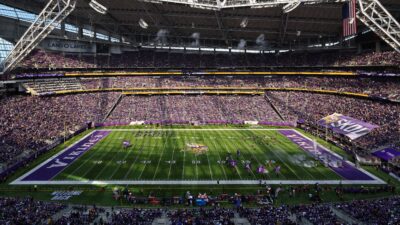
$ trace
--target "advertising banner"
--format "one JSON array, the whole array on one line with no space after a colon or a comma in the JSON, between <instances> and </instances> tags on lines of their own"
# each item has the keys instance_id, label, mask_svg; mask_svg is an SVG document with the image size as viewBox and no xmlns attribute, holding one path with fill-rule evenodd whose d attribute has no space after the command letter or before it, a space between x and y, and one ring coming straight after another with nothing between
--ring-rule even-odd
<instances>
[{"instance_id":1,"label":"advertising banner","mask_svg":"<svg viewBox=\"0 0 400 225\"><path fill-rule=\"evenodd\" d=\"M58 51L62 52L83 53L96 53L96 44L92 43L76 41L63 40L53 39L45 39L41 44L42 47L48 50Z\"/></svg>"},{"instance_id":2,"label":"advertising banner","mask_svg":"<svg viewBox=\"0 0 400 225\"><path fill-rule=\"evenodd\" d=\"M341 114L335 113L333 114L328 116L318 121L318 124L324 127L330 128L333 132L337 133L342 134L348 137L352 140L356 139L369 133L374 129L378 127L380 127L379 126L365 122L346 116L345 116Z\"/></svg>"}]
</instances>

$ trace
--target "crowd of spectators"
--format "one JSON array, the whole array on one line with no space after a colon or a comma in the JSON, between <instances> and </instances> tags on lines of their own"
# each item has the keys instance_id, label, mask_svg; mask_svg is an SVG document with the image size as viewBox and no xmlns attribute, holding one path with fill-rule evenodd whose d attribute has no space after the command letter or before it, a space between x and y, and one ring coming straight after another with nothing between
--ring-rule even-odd
<instances>
[{"instance_id":1,"label":"crowd of spectators","mask_svg":"<svg viewBox=\"0 0 400 225\"><path fill-rule=\"evenodd\" d=\"M95 68L97 67L93 59L95 58L92 56L88 57L83 55L80 60L77 55L64 55L57 53L46 52L42 50L35 50L30 56L26 58L21 62L20 66L24 68L47 68L51 69L58 68Z\"/></svg>"},{"instance_id":2,"label":"crowd of spectators","mask_svg":"<svg viewBox=\"0 0 400 225\"><path fill-rule=\"evenodd\" d=\"M281 121L278 116L272 108L266 101L264 96L210 96L206 95L184 96L180 95L172 96L158 95L160 96L125 96L121 101L107 120L109 122L155 121L187 121L191 122L195 121L203 123L211 123L221 121L276 121Z\"/></svg>"},{"instance_id":3,"label":"crowd of spectators","mask_svg":"<svg viewBox=\"0 0 400 225\"><path fill-rule=\"evenodd\" d=\"M71 210L70 210L65 214L64 214L53 223L50 224L59 225L68 225L75 224L80 225L91 224L99 217L99 213L104 212L104 208L100 208L95 205L94 206L89 208L86 206L73 206Z\"/></svg>"},{"instance_id":4,"label":"crowd of spectators","mask_svg":"<svg viewBox=\"0 0 400 225\"><path fill-rule=\"evenodd\" d=\"M270 204L254 208L248 208L241 205L234 208L217 206L207 207L208 208L189 206L189 208L175 209L162 208L146 209L142 208L120 209L96 207L76 206L69 206L66 204L37 201L30 197L24 198L0 197L0 224L53 224L57 225L80 224L123 225L133 224L144 225L150 225L158 218L162 218L170 224L175 225L200 225L204 224L227 225L234 224L236 218L246 218L250 223L255 225L268 224L340 224L359 223L376 225L381 224L395 225L400 223L400 196L393 196L372 200L357 200L335 203L314 203L306 205L292 205L294 206L282 205L274 206Z\"/></svg>"},{"instance_id":5,"label":"crowd of spectators","mask_svg":"<svg viewBox=\"0 0 400 225\"><path fill-rule=\"evenodd\" d=\"M338 203L333 206L340 210L341 210L353 218L365 224L388 224L392 225L400 223L400 197L392 197L374 200L359 200L348 202L342 203Z\"/></svg>"},{"instance_id":6,"label":"crowd of spectators","mask_svg":"<svg viewBox=\"0 0 400 225\"><path fill-rule=\"evenodd\" d=\"M7 163L25 151L40 149L55 140L78 129L89 121L100 122L104 119L120 95L115 92L102 92L48 97L16 96L1 95L0 100L0 115L0 145L4 150L0 152L0 163ZM182 122L232 122L253 120L262 121L277 122L282 120L264 96L236 95L227 96L193 95L156 95L154 96L124 96L108 118L106 122L159 121ZM128 77L89 79L84 79L80 81L85 89L108 88L130 88L137 87L141 88L204 87L248 87L253 89L266 87L279 88L301 88L331 90L369 94L376 96L387 96L391 93L400 93L400 84L398 79L388 80L365 78L317 77L264 77L260 78L228 77L190 77ZM288 92L268 91L267 95L269 99L286 121L294 122L302 119L314 123L324 117L333 113L339 113L381 126L368 135L358 139L354 143L365 148L375 148L383 145L396 144L399 134L399 105L349 97L300 92Z\"/></svg>"},{"instance_id":7,"label":"crowd of spectators","mask_svg":"<svg viewBox=\"0 0 400 225\"><path fill-rule=\"evenodd\" d=\"M232 220L234 216L234 210L226 208L214 207L213 208L187 209L181 209L169 212L168 215L171 221L171 225L189 225L193 224L198 225L232 225L234 224Z\"/></svg>"},{"instance_id":8,"label":"crowd of spectators","mask_svg":"<svg viewBox=\"0 0 400 225\"><path fill-rule=\"evenodd\" d=\"M75 68L130 68L141 67L160 68L164 67L179 68L213 68L252 67L279 66L283 67L304 66L344 66L367 65L398 65L400 62L400 55L394 51L388 52L372 52L360 54L356 54L352 52L344 53L337 52L319 53L298 53L294 52L275 54L223 54L219 53L215 54L211 53L207 54L189 53L176 53L161 52L149 50L142 50L134 52L126 52L122 54L98 55L89 55L63 54L41 50L37 50L32 53L19 65L24 68L48 68L52 69Z\"/></svg>"},{"instance_id":9,"label":"crowd of spectators","mask_svg":"<svg viewBox=\"0 0 400 225\"><path fill-rule=\"evenodd\" d=\"M162 210L158 209L146 209L135 208L131 209L126 209L118 211L114 211L111 216L110 222L107 224L114 225L123 225L136 224L147 225L151 225L155 218L161 217L162 213Z\"/></svg>"},{"instance_id":10,"label":"crowd of spectators","mask_svg":"<svg viewBox=\"0 0 400 225\"><path fill-rule=\"evenodd\" d=\"M0 163L4 163L13 159L24 151L37 150L52 143L55 140L71 133L77 130L89 121L97 121L103 119L108 110L120 93L109 93L104 93L83 94L75 95L70 95L51 97L40 97L20 95L21 96L4 96L0 97L0 116L0 146L6 146L4 150L0 151Z\"/></svg>"},{"instance_id":11,"label":"crowd of spectators","mask_svg":"<svg viewBox=\"0 0 400 225\"><path fill-rule=\"evenodd\" d=\"M9 161L14 157L17 155L21 154L23 151L23 149L12 146L8 144L3 140L5 142L1 143L0 144L0 150L1 148L0 157L0 163L5 163Z\"/></svg>"},{"instance_id":12,"label":"crowd of spectators","mask_svg":"<svg viewBox=\"0 0 400 225\"><path fill-rule=\"evenodd\" d=\"M300 221L304 218L313 224L324 225L344 224L344 222L340 220L332 210L330 205L328 204L313 204L311 205L301 205L292 207L292 212L296 213Z\"/></svg>"},{"instance_id":13,"label":"crowd of spectators","mask_svg":"<svg viewBox=\"0 0 400 225\"><path fill-rule=\"evenodd\" d=\"M293 121L303 120L315 124L322 118L333 113L338 113L380 126L369 134L356 140L355 143L365 148L372 149L384 145L397 142L400 135L400 122L399 118L400 112L400 105L395 103L386 103L363 99L341 96L299 92L277 92L273 91L266 94L286 120Z\"/></svg>"},{"instance_id":14,"label":"crowd of spectators","mask_svg":"<svg viewBox=\"0 0 400 225\"><path fill-rule=\"evenodd\" d=\"M52 215L66 208L66 205L58 203L49 203L40 201L36 201L29 197L25 198L17 199L19 198L0 197L0 224L12 225L17 224L28 224L35 225L46 224L48 220L50 220Z\"/></svg>"},{"instance_id":15,"label":"crowd of spectators","mask_svg":"<svg viewBox=\"0 0 400 225\"><path fill-rule=\"evenodd\" d=\"M285 77L286 76L278 77L208 77L189 76L187 77L160 77L156 78L152 77L115 77L99 79L82 79L81 82L85 89L98 89L102 87L102 84L106 79L110 88L161 88L184 87L220 87L218 88L235 87L264 88L302 88L322 90L332 90L342 92L349 92L365 94L385 98L400 99L400 79L379 78L339 77L311 77L307 76Z\"/></svg>"},{"instance_id":16,"label":"crowd of spectators","mask_svg":"<svg viewBox=\"0 0 400 225\"><path fill-rule=\"evenodd\" d=\"M270 205L259 208L239 208L238 210L240 217L247 218L251 224L257 225L266 224L264 225L281 224L286 224L288 225L293 224L297 224L293 220L292 213L289 206L284 205L277 207Z\"/></svg>"}]
</instances>

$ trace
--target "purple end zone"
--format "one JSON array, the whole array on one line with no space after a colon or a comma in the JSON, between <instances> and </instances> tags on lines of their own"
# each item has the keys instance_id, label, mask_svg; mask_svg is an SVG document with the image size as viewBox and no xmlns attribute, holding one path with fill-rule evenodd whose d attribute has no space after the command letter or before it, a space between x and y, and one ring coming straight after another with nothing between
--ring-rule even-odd
<instances>
[{"instance_id":1,"label":"purple end zone","mask_svg":"<svg viewBox=\"0 0 400 225\"><path fill-rule=\"evenodd\" d=\"M111 131L94 131L94 132L82 139L77 143L60 154L50 160L22 179L22 181L46 181L50 180L67 167L71 164L83 154L89 150L98 142L107 136Z\"/></svg>"},{"instance_id":2,"label":"purple end zone","mask_svg":"<svg viewBox=\"0 0 400 225\"><path fill-rule=\"evenodd\" d=\"M318 145L316 150L312 141L306 138L293 130L280 130L279 132L290 140L296 144L302 149L317 158L319 153L327 155L331 155L330 156L332 160L342 160L342 159L335 155ZM329 167L334 171L341 176L347 180L374 180L374 179L362 171L358 169L352 165L344 161L343 160L343 165L339 168L335 167Z\"/></svg>"}]
</instances>

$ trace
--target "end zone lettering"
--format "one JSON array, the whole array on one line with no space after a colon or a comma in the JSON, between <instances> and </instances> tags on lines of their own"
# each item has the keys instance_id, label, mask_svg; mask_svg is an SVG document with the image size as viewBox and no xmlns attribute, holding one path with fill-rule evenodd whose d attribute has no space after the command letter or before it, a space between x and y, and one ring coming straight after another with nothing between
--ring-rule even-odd
<instances>
[{"instance_id":1,"label":"end zone lettering","mask_svg":"<svg viewBox=\"0 0 400 225\"><path fill-rule=\"evenodd\" d=\"M97 143L108 135L111 131L94 131L76 144L69 148L63 151L59 154L43 163L33 170L34 171L21 180L25 181L45 181L50 180L54 177L64 169L70 165L83 154L89 150Z\"/></svg>"}]
</instances>

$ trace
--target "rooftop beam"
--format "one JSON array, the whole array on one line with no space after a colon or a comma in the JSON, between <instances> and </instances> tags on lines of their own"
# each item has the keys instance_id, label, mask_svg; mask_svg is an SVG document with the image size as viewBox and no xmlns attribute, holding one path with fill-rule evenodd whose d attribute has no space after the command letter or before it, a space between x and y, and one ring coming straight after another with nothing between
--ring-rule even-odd
<instances>
[{"instance_id":1,"label":"rooftop beam","mask_svg":"<svg viewBox=\"0 0 400 225\"><path fill-rule=\"evenodd\" d=\"M287 30L287 26L289 18L289 14L287 13L282 13L282 17L281 22L279 34L279 41L280 45L282 45L284 41L286 34Z\"/></svg>"},{"instance_id":2,"label":"rooftop beam","mask_svg":"<svg viewBox=\"0 0 400 225\"><path fill-rule=\"evenodd\" d=\"M360 20L390 46L399 53L400 51L400 24L387 10L378 0L358 0L359 8L358 7L357 18Z\"/></svg>"},{"instance_id":3,"label":"rooftop beam","mask_svg":"<svg viewBox=\"0 0 400 225\"><path fill-rule=\"evenodd\" d=\"M228 32L224 27L224 26L220 17L220 12L216 11L214 12L215 14L215 18L216 18L219 30L221 31L222 37L226 44L229 45L228 36Z\"/></svg>"},{"instance_id":4,"label":"rooftop beam","mask_svg":"<svg viewBox=\"0 0 400 225\"><path fill-rule=\"evenodd\" d=\"M112 31L104 26L100 27L103 29L109 32L110 34L110 35L115 32L115 25L117 25L117 27L118 31L120 27L126 32L132 33L136 33L128 28L124 27L124 25L121 25L121 23L116 17L112 15L110 11L108 10L106 14L105 13L105 17L109 18L112 22L114 26L114 31ZM85 0L85 2L89 5L90 0ZM101 25L103 24L95 23L97 25ZM94 10L89 7L88 9L90 10ZM134 42L137 40L133 40Z\"/></svg>"},{"instance_id":5,"label":"rooftop beam","mask_svg":"<svg viewBox=\"0 0 400 225\"><path fill-rule=\"evenodd\" d=\"M236 28L229 28L225 27L225 30L230 33L232 32L251 33L255 33L259 34L261 33L270 34L274 34L279 35L279 31L275 29L253 29L249 28L244 29ZM335 32L330 32L310 31L306 31L302 30L302 36L315 37L317 37L322 34L326 37L336 37L339 35ZM174 26L170 26L160 25L159 29L160 28L171 30L172 29L181 29L188 30L193 28L187 24L177 24ZM218 27L210 26L202 26L198 25L197 27L196 25L196 30L211 31L215 31L220 32L220 30ZM297 30L287 30L286 33L288 35L295 35L297 34ZM136 25L137 28L140 28L140 25Z\"/></svg>"},{"instance_id":6,"label":"rooftop beam","mask_svg":"<svg viewBox=\"0 0 400 225\"><path fill-rule=\"evenodd\" d=\"M76 0L50 0L36 19L16 44L10 53L7 57L3 62L4 68L3 72L7 72L14 69L20 61L22 61L25 57L63 21L74 9L76 4Z\"/></svg>"},{"instance_id":7,"label":"rooftop beam","mask_svg":"<svg viewBox=\"0 0 400 225\"><path fill-rule=\"evenodd\" d=\"M180 18L184 17L193 18L206 19L215 20L215 15L210 11L204 11L196 13L191 12L177 11L172 11L163 11L163 17L176 17ZM246 17L251 21L266 21L281 22L281 16L258 15L244 14L239 15L224 11L224 17L229 19L240 20ZM336 19L323 18L301 17L291 17L291 22L306 23L321 24L340 25L341 23L340 18ZM110 11L114 12L121 17L127 16L129 20L129 14L130 15L135 15L142 16L146 15L153 16L159 16L158 12L153 12L151 11L147 12L143 10L139 9L111 9ZM121 23L131 24L134 23L126 19L124 20L120 20ZM77 11L81 11L90 10L89 8L78 8ZM110 23L110 21L102 20L100 22L106 23Z\"/></svg>"},{"instance_id":8,"label":"rooftop beam","mask_svg":"<svg viewBox=\"0 0 400 225\"><path fill-rule=\"evenodd\" d=\"M157 3L171 3L178 4L187 5L194 8L206 9L211 10L217 10L233 8L244 8L248 7L255 8L262 8L275 7L288 4L293 2L293 0L263 0L255 1L251 0L233 1L227 1L222 4L219 0L203 2L205 1L200 2L195 0L140 0L144 2ZM344 2L348 0L302 0L302 4L310 4L331 3Z\"/></svg>"}]
</instances>

